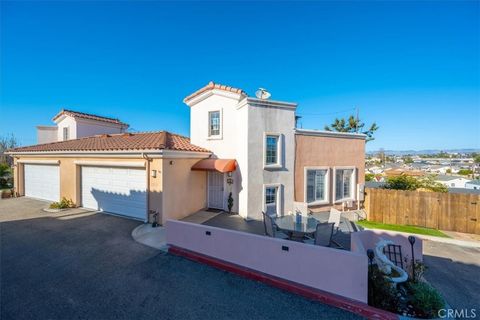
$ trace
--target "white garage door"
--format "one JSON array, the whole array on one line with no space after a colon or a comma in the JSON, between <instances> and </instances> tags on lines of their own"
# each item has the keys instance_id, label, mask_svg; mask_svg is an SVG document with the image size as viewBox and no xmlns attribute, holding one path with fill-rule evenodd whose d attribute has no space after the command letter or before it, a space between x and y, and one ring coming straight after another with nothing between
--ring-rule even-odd
<instances>
[{"instance_id":1,"label":"white garage door","mask_svg":"<svg viewBox=\"0 0 480 320\"><path fill-rule=\"evenodd\" d=\"M82 206L86 208L118 214L142 220L146 220L147 201L146 188L146 172L144 169L132 168L122 168L104 167L82 166L81 171L81 186Z\"/></svg>"},{"instance_id":2,"label":"white garage door","mask_svg":"<svg viewBox=\"0 0 480 320\"><path fill-rule=\"evenodd\" d=\"M52 201L59 201L60 195L60 190L59 165L24 164L24 171L25 196L35 198Z\"/></svg>"}]
</instances>

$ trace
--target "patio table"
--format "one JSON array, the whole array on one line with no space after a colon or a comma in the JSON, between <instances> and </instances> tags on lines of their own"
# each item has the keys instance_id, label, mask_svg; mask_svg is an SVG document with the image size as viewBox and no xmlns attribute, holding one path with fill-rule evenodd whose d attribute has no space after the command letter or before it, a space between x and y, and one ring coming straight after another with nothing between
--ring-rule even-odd
<instances>
[{"instance_id":1,"label":"patio table","mask_svg":"<svg viewBox=\"0 0 480 320\"><path fill-rule=\"evenodd\" d=\"M312 217L301 216L301 221L297 223L297 219L295 215L285 215L287 216L279 217L275 218L275 223L280 230L287 234L290 240L297 241L301 241L307 236L311 236L316 232L316 227L319 222L318 220Z\"/></svg>"}]
</instances>

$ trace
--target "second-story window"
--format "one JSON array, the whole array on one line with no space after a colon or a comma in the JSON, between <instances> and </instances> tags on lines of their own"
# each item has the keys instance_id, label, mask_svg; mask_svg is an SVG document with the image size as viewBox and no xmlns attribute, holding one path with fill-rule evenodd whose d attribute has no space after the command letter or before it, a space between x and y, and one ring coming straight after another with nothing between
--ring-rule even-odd
<instances>
[{"instance_id":1,"label":"second-story window","mask_svg":"<svg viewBox=\"0 0 480 320\"><path fill-rule=\"evenodd\" d=\"M277 135L266 135L266 143L265 164L268 165L278 165L279 163L279 158L278 152L279 148L278 146L279 140L279 136Z\"/></svg>"},{"instance_id":2,"label":"second-story window","mask_svg":"<svg viewBox=\"0 0 480 320\"><path fill-rule=\"evenodd\" d=\"M64 127L63 130L63 140L65 141L69 139L69 129L68 127Z\"/></svg>"},{"instance_id":3,"label":"second-story window","mask_svg":"<svg viewBox=\"0 0 480 320\"><path fill-rule=\"evenodd\" d=\"M221 130L220 111L211 111L213 112L209 112L209 136L220 136Z\"/></svg>"}]
</instances>

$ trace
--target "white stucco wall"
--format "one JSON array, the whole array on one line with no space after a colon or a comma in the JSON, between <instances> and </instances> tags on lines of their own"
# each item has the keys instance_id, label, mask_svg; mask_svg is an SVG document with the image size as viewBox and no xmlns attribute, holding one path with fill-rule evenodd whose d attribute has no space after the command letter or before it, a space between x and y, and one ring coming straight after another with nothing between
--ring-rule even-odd
<instances>
[{"instance_id":1,"label":"white stucco wall","mask_svg":"<svg viewBox=\"0 0 480 320\"><path fill-rule=\"evenodd\" d=\"M69 129L69 139L76 139L77 137L77 127L75 119L71 117L65 117L57 123L58 130L57 133L57 137L58 141L63 141L63 128L68 127Z\"/></svg>"},{"instance_id":2,"label":"white stucco wall","mask_svg":"<svg viewBox=\"0 0 480 320\"><path fill-rule=\"evenodd\" d=\"M264 188L266 184L279 184L281 190L280 195L279 210L281 214L292 209L294 196L294 158L295 154L294 145L295 105L269 101L260 101L256 99L246 98L238 94L217 90L211 90L196 98L196 102L189 101L190 109L190 127L191 143L208 149L213 152L213 157L228 159L236 159L238 165L237 169L233 174L234 183L231 187L225 184L225 206L230 187L234 196L234 205L233 210L245 218L262 219L261 213L264 209ZM264 170L264 141L266 132L282 134L282 168ZM209 131L209 121L208 116L210 111L221 111L221 137L208 137Z\"/></svg>"},{"instance_id":3,"label":"white stucco wall","mask_svg":"<svg viewBox=\"0 0 480 320\"><path fill-rule=\"evenodd\" d=\"M228 194L231 190L234 200L234 204L232 211L236 212L245 211L246 213L246 208L241 208L242 204L238 197L243 191L241 186L245 182L243 178L243 170L246 165L239 155L243 153L247 146L241 147L243 138L237 132L246 132L246 122L238 118L242 116L241 112L237 112L236 108L240 99L240 95L216 90L212 90L212 94L205 99L199 102L190 108L190 129L191 143L205 148L213 152L212 157L227 159L236 159L239 167L232 175L234 183L230 186L224 181L225 196L224 199L224 208L227 209L227 200ZM220 137L209 137L209 111L220 111L221 131Z\"/></svg>"},{"instance_id":4,"label":"white stucco wall","mask_svg":"<svg viewBox=\"0 0 480 320\"><path fill-rule=\"evenodd\" d=\"M69 129L69 139L75 139L101 134L113 134L120 133L124 132L126 128L121 125L114 124L100 121L91 120L74 118L69 116L66 116L57 123L58 130L57 131L57 137L58 141L63 141L63 128L68 127Z\"/></svg>"},{"instance_id":5,"label":"white stucco wall","mask_svg":"<svg viewBox=\"0 0 480 320\"><path fill-rule=\"evenodd\" d=\"M76 119L77 125L77 138L86 137L101 134L113 134L120 133L124 132L121 125L117 125L104 122L95 121L80 119Z\"/></svg>"},{"instance_id":6,"label":"white stucco wall","mask_svg":"<svg viewBox=\"0 0 480 320\"><path fill-rule=\"evenodd\" d=\"M280 189L279 194L280 198L278 214L282 215L293 209L294 191L294 168L295 146L294 128L295 126L295 109L272 106L266 106L254 103L253 99L248 99L252 101L242 108L248 108L248 130L249 134L248 153L248 218L257 219L262 219L261 212L264 211L264 188L268 185L278 185ZM280 134L281 150L281 168L264 168L264 161L265 138L266 133L276 134Z\"/></svg>"},{"instance_id":7,"label":"white stucco wall","mask_svg":"<svg viewBox=\"0 0 480 320\"><path fill-rule=\"evenodd\" d=\"M54 142L58 141L58 128L55 126L37 126L37 144L42 144L47 143Z\"/></svg>"},{"instance_id":8,"label":"white stucco wall","mask_svg":"<svg viewBox=\"0 0 480 320\"><path fill-rule=\"evenodd\" d=\"M454 179L447 181L437 181L439 182L450 188L465 188L468 181L470 181L469 179L461 178L456 178L458 179Z\"/></svg>"}]
</instances>

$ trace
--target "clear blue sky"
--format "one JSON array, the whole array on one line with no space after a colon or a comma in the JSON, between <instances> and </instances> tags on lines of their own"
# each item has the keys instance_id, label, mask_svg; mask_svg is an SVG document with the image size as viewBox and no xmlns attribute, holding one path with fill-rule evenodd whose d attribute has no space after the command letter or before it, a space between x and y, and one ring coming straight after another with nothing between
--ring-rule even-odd
<instances>
[{"instance_id":1,"label":"clear blue sky","mask_svg":"<svg viewBox=\"0 0 480 320\"><path fill-rule=\"evenodd\" d=\"M211 80L242 88L252 95L257 87L268 88L274 99L298 102L303 127L321 129L336 116L346 116L358 105L361 117L368 123L376 121L380 127L375 141L368 143L367 149L415 149L480 148L480 47L479 2L402 1L388 2L250 2L246 3L218 2L83 2L1 2L1 92L0 135L14 133L23 145L36 143L35 125L51 123L51 118L62 108L121 118L138 131L163 129L189 135L189 111L182 99Z\"/></svg>"}]
</instances>

